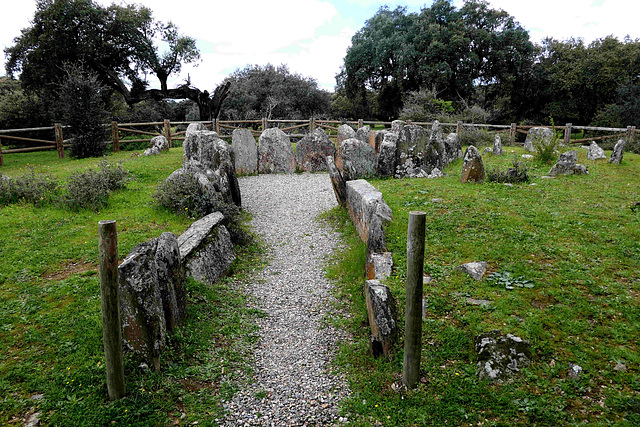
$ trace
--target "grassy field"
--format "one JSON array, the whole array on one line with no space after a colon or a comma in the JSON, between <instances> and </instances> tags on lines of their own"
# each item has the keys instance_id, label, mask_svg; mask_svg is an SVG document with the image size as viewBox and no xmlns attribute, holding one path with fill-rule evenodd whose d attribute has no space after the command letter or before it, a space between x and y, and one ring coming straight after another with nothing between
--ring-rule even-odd
<instances>
[{"instance_id":1,"label":"grassy field","mask_svg":"<svg viewBox=\"0 0 640 427\"><path fill-rule=\"evenodd\" d=\"M578 162L588 166L590 175L541 179L551 167L527 160L532 182L510 186L495 183L461 184L461 160L447 168L448 177L440 179L370 180L383 193L395 216L386 230L389 249L394 253L395 272L387 282L398 302L400 327L404 328L404 283L406 279L406 237L409 211L418 210L427 212L425 271L434 280L423 288L428 307L423 325L421 382L414 391L394 391L400 383L402 368L402 339L390 360L368 356L369 334L364 303L362 274L366 249L351 227L343 227L348 218L344 210L335 209L327 216L342 228L349 248L337 256L328 274L340 282L340 299L355 313L353 319L342 324L354 334L355 340L341 347L339 365L348 372L353 393L343 407L353 425L415 426L432 425L640 425L640 209L634 213L628 204L640 201L640 156L626 153L622 166L586 160L586 150L578 148ZM473 344L475 336L493 329L514 334L532 342L533 363L512 381L500 384L478 381ZM504 157L485 156L485 167L506 169L523 153L522 148L505 147ZM486 260L489 271L481 282L453 269L461 263ZM584 370L578 379L569 378L569 364L579 364ZM492 301L489 307L468 305L467 297ZM492 272L507 278L501 283L487 279ZM532 282L533 288L517 287L524 279Z\"/></svg>"},{"instance_id":2,"label":"grassy field","mask_svg":"<svg viewBox=\"0 0 640 427\"><path fill-rule=\"evenodd\" d=\"M119 163L135 177L124 189L111 194L108 205L97 212L90 210L73 212L52 203L37 208L30 204L19 203L0 208L0 380L0 425L21 425L23 419L38 411L44 425L67 426L184 424L197 421L202 425L213 425L222 412L222 401L234 392L239 378L247 372L246 355L255 339L254 317L260 313L247 309L242 284L248 273L261 263L262 251L258 244L241 248L232 269L232 275L214 286L206 286L192 281L188 283L188 321L171 339L170 351L163 354L161 373L146 372L130 359L126 359L127 397L119 401L110 403L107 397L97 268L98 252L98 220L117 219L119 257L123 258L135 245L168 231L179 234L193 221L153 207L153 195L157 184L182 164L182 149L174 148L168 154L152 157L143 157L131 152L123 152L107 157L111 164ZM0 172L14 177L31 172L51 174L61 185L73 173L96 167L101 159L59 160L54 152L5 155L5 163Z\"/></svg>"}]
</instances>

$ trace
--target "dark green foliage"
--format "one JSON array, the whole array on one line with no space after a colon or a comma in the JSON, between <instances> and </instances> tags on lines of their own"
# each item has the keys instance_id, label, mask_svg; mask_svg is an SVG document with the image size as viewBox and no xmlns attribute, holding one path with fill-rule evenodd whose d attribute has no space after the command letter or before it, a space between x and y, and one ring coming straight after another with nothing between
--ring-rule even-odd
<instances>
[{"instance_id":1,"label":"dark green foliage","mask_svg":"<svg viewBox=\"0 0 640 427\"><path fill-rule=\"evenodd\" d=\"M51 176L43 174L35 173L32 168L30 173L15 178L11 178L0 173L0 206L4 206L12 203L21 202L31 203L38 206L52 202L56 197L58 190L58 186Z\"/></svg>"},{"instance_id":2,"label":"dark green foliage","mask_svg":"<svg viewBox=\"0 0 640 427\"><path fill-rule=\"evenodd\" d=\"M516 159L514 159L512 167L504 171L497 167L487 170L486 174L488 182L505 183L510 183L514 184L519 183L529 182L530 178L528 174L528 169L523 162Z\"/></svg>"},{"instance_id":3,"label":"dark green foliage","mask_svg":"<svg viewBox=\"0 0 640 427\"><path fill-rule=\"evenodd\" d=\"M462 131L459 135L459 141L462 146L472 145L478 148L486 146L493 146L495 138L494 134L490 132L485 129L474 127L463 127Z\"/></svg>"},{"instance_id":4,"label":"dark green foliage","mask_svg":"<svg viewBox=\"0 0 640 427\"><path fill-rule=\"evenodd\" d=\"M123 188L130 179L129 173L119 165L115 166L111 165L106 160L99 163L99 170L90 169L86 171L75 173L69 176L67 183L67 191L64 197L63 202L70 210L91 209L96 211L106 206L111 192Z\"/></svg>"}]
</instances>

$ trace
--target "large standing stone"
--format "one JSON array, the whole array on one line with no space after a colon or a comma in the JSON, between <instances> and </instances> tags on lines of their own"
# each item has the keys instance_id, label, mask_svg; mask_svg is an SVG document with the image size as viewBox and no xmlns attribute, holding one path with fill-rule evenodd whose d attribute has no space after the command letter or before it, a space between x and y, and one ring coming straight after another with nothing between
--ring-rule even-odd
<instances>
[{"instance_id":1,"label":"large standing stone","mask_svg":"<svg viewBox=\"0 0 640 427\"><path fill-rule=\"evenodd\" d=\"M588 159L593 161L601 159L606 159L607 157L603 149L594 141L592 141L588 148L587 157Z\"/></svg>"},{"instance_id":2,"label":"large standing stone","mask_svg":"<svg viewBox=\"0 0 640 427\"><path fill-rule=\"evenodd\" d=\"M577 152L573 150L563 153L561 153L557 162L549 171L548 176L569 175L576 174L580 174L589 173L585 166L576 163L577 161Z\"/></svg>"},{"instance_id":3,"label":"large standing stone","mask_svg":"<svg viewBox=\"0 0 640 427\"><path fill-rule=\"evenodd\" d=\"M534 152L536 151L535 146L540 144L545 146L549 144L553 137L553 133L552 129L544 127L536 127L532 128L528 131L524 146L525 151Z\"/></svg>"},{"instance_id":4,"label":"large standing stone","mask_svg":"<svg viewBox=\"0 0 640 427\"><path fill-rule=\"evenodd\" d=\"M415 125L405 125L399 133L396 152L396 177L400 178L413 174L415 169L421 170L424 162L426 148L429 141L429 137L427 133L422 127Z\"/></svg>"},{"instance_id":5,"label":"large standing stone","mask_svg":"<svg viewBox=\"0 0 640 427\"><path fill-rule=\"evenodd\" d=\"M326 160L327 156L335 156L336 151L335 146L325 131L317 127L312 133L305 136L297 143L295 156L298 167L303 170L310 172L327 171L327 166Z\"/></svg>"},{"instance_id":6,"label":"large standing stone","mask_svg":"<svg viewBox=\"0 0 640 427\"><path fill-rule=\"evenodd\" d=\"M337 149L335 157L335 164L341 172L343 170L343 166L341 154L341 146L342 142L348 139L356 138L356 132L349 124L343 124L338 127L337 141L336 144Z\"/></svg>"},{"instance_id":7,"label":"large standing stone","mask_svg":"<svg viewBox=\"0 0 640 427\"><path fill-rule=\"evenodd\" d=\"M429 174L435 167L441 170L449 164L449 160L443 136L442 125L436 120L432 126L428 144L425 150L423 169Z\"/></svg>"},{"instance_id":8,"label":"large standing stone","mask_svg":"<svg viewBox=\"0 0 640 427\"><path fill-rule=\"evenodd\" d=\"M396 133L388 132L384 134L384 138L380 146L377 161L377 173L378 177L392 177L395 171L396 151L398 136Z\"/></svg>"},{"instance_id":9,"label":"large standing stone","mask_svg":"<svg viewBox=\"0 0 640 427\"><path fill-rule=\"evenodd\" d=\"M258 165L259 173L294 173L296 166L294 152L290 139L283 131L277 128L269 128L262 132L258 141Z\"/></svg>"},{"instance_id":10,"label":"large standing stone","mask_svg":"<svg viewBox=\"0 0 640 427\"><path fill-rule=\"evenodd\" d=\"M462 183L471 182L483 182L485 178L485 172L482 158L476 147L472 145L467 148L464 155L462 177Z\"/></svg>"},{"instance_id":11,"label":"large standing stone","mask_svg":"<svg viewBox=\"0 0 640 427\"><path fill-rule=\"evenodd\" d=\"M503 148L499 134L496 134L494 139L494 143L492 153L494 155L499 156L503 155Z\"/></svg>"},{"instance_id":12,"label":"large standing stone","mask_svg":"<svg viewBox=\"0 0 640 427\"><path fill-rule=\"evenodd\" d=\"M382 284L377 280L367 280L365 286L366 303L371 333L371 353L376 357L382 354L389 356L397 339L398 331L397 323L395 319L397 310L395 301L388 287Z\"/></svg>"},{"instance_id":13,"label":"large standing stone","mask_svg":"<svg viewBox=\"0 0 640 427\"><path fill-rule=\"evenodd\" d=\"M343 176L346 181L371 177L376 174L376 163L377 161L374 149L368 144L357 139L352 138L341 142L341 156L343 164Z\"/></svg>"},{"instance_id":14,"label":"large standing stone","mask_svg":"<svg viewBox=\"0 0 640 427\"><path fill-rule=\"evenodd\" d=\"M225 275L228 268L235 259L235 254L228 230L222 225L223 215L219 212L214 212L193 223L178 239L181 260L188 274L198 281L211 284Z\"/></svg>"},{"instance_id":15,"label":"large standing stone","mask_svg":"<svg viewBox=\"0 0 640 427\"><path fill-rule=\"evenodd\" d=\"M186 279L186 272L182 265L177 237L172 233L164 232L158 238L155 260L157 269L158 281L163 308L165 315L166 327L168 331L172 331L183 322L186 317L186 307L187 297L185 285Z\"/></svg>"},{"instance_id":16,"label":"large standing stone","mask_svg":"<svg viewBox=\"0 0 640 427\"><path fill-rule=\"evenodd\" d=\"M615 145L611 156L609 160L609 164L610 163L618 165L622 162L623 158L624 150L626 144L626 140L620 139Z\"/></svg>"},{"instance_id":17,"label":"large standing stone","mask_svg":"<svg viewBox=\"0 0 640 427\"><path fill-rule=\"evenodd\" d=\"M337 201L340 206L345 207L346 205L347 194L346 191L346 184L340 172L336 166L333 157L327 155L326 161L327 167L332 185L334 192Z\"/></svg>"},{"instance_id":18,"label":"large standing stone","mask_svg":"<svg viewBox=\"0 0 640 427\"><path fill-rule=\"evenodd\" d=\"M498 329L478 336L475 341L475 347L478 357L477 365L479 378L497 381L502 381L508 379L522 369L530 364L531 358L530 342L529 342L511 334L503 335Z\"/></svg>"},{"instance_id":19,"label":"large standing stone","mask_svg":"<svg viewBox=\"0 0 640 427\"><path fill-rule=\"evenodd\" d=\"M447 163L448 164L459 159L463 157L463 153L461 147L460 141L457 133L451 133L447 135L444 141L446 151Z\"/></svg>"},{"instance_id":20,"label":"large standing stone","mask_svg":"<svg viewBox=\"0 0 640 427\"><path fill-rule=\"evenodd\" d=\"M235 171L237 175L243 175L256 174L258 170L258 156L256 140L249 129L234 129L232 135L232 144L231 144L235 159Z\"/></svg>"},{"instance_id":21,"label":"large standing stone","mask_svg":"<svg viewBox=\"0 0 640 427\"><path fill-rule=\"evenodd\" d=\"M366 125L356 130L356 139L368 144L374 148L375 153L375 143L376 137L375 132L371 130L370 126Z\"/></svg>"},{"instance_id":22,"label":"large standing stone","mask_svg":"<svg viewBox=\"0 0 640 427\"><path fill-rule=\"evenodd\" d=\"M374 149L376 154L379 154L380 148L385 136L389 131L385 129L386 130L375 131L374 134Z\"/></svg>"},{"instance_id":23,"label":"large standing stone","mask_svg":"<svg viewBox=\"0 0 640 427\"><path fill-rule=\"evenodd\" d=\"M399 134L405 125L406 124L404 121L400 120L393 120L391 124L391 132L398 134Z\"/></svg>"}]
</instances>

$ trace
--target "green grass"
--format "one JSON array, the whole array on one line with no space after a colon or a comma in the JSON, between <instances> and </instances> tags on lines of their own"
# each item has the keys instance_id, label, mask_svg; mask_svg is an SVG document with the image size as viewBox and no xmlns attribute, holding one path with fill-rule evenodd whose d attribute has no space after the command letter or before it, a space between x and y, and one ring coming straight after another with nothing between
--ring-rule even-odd
<instances>
[{"instance_id":1,"label":"green grass","mask_svg":"<svg viewBox=\"0 0 640 427\"><path fill-rule=\"evenodd\" d=\"M28 204L15 204L0 208L0 380L0 424L18 424L25 415L40 411L43 425L163 425L198 421L202 425L211 425L223 412L222 401L234 393L239 379L249 370L245 360L256 333L253 317L260 314L247 308L241 283L263 254L258 243L238 249L238 258L232 266L232 275L213 286L206 286L192 281L188 282L188 320L170 339L169 351L162 356L160 373L146 372L127 356L125 363L127 398L111 403L107 396L97 267L98 253L98 220L116 219L118 231L118 252L121 259L136 245L167 231L180 235L193 220L154 208L151 201L156 185L182 164L182 149L174 148L169 153L151 157L133 156L131 152L121 152L108 157L110 163L121 163L136 177L123 189L111 194L107 207L97 212L86 210L75 212L53 205L38 208ZM38 172L52 174L62 185L69 174L95 167L101 159L58 160L55 152L4 155L5 164L0 172L13 176L24 174L32 167ZM37 395L44 395L40 401L31 398Z\"/></svg>"},{"instance_id":2,"label":"green grass","mask_svg":"<svg viewBox=\"0 0 640 427\"><path fill-rule=\"evenodd\" d=\"M540 179L551 167L527 161L534 185L461 184L461 160L445 170L450 176L442 179L372 180L394 212L394 219L386 228L388 247L394 253L395 272L387 282L398 302L400 327L404 329L404 285L406 278L406 239L409 211L420 210L427 213L424 273L435 279L423 289L429 307L423 325L423 344L420 385L413 391L394 391L402 374L402 339L391 359L374 359L368 354L369 330L364 306L362 268L366 251L351 226L344 228L345 212L335 208L330 215L346 236L348 249L337 257L328 274L338 280L340 301L350 306L354 317L341 323L353 333L355 340L341 347L338 364L348 373L352 394L342 407L355 426L492 425L640 425L640 354L637 341L640 334L640 213L630 211L629 203L640 201L640 156L626 152L622 166L586 160L586 150L578 148L578 162L588 166L590 175ZM525 338L532 343L533 363L512 381L500 385L477 380L473 338L493 328ZM489 272L479 283L453 268L470 261L487 261ZM506 146L504 157L485 156L485 166L506 169L523 149ZM519 287L508 291L503 283L486 279L493 272L532 284L533 288ZM578 380L568 378L569 363L581 365L585 370ZM491 300L491 307L467 305L466 297ZM614 369L619 362L626 366L626 371Z\"/></svg>"}]
</instances>

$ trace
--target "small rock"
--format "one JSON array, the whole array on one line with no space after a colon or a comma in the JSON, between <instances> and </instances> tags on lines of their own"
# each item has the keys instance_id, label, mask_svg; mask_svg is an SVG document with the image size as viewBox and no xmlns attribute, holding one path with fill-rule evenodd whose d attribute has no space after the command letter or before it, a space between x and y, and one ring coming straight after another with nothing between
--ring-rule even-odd
<instances>
[{"instance_id":1,"label":"small rock","mask_svg":"<svg viewBox=\"0 0 640 427\"><path fill-rule=\"evenodd\" d=\"M524 154L520 157L527 159L530 159L534 157L532 156L534 155Z\"/></svg>"},{"instance_id":2,"label":"small rock","mask_svg":"<svg viewBox=\"0 0 640 427\"><path fill-rule=\"evenodd\" d=\"M28 417L26 421L23 425L25 427L35 427L40 425L40 418L43 414L41 412L37 412L33 414L32 414Z\"/></svg>"},{"instance_id":3,"label":"small rock","mask_svg":"<svg viewBox=\"0 0 640 427\"><path fill-rule=\"evenodd\" d=\"M511 334L504 335L500 330L494 330L488 333L479 335L475 341L475 349L478 355L478 360L477 365L479 378L500 381L507 379L519 371L524 367L530 364L531 360L530 342L529 342Z\"/></svg>"},{"instance_id":4,"label":"small rock","mask_svg":"<svg viewBox=\"0 0 640 427\"><path fill-rule=\"evenodd\" d=\"M580 376L583 371L583 368L579 365L570 363L569 366L569 370L568 374L570 378L578 380Z\"/></svg>"},{"instance_id":5,"label":"small rock","mask_svg":"<svg viewBox=\"0 0 640 427\"><path fill-rule=\"evenodd\" d=\"M481 280L487 269L487 263L483 261L481 262L472 262L463 264L455 268L458 270L464 271L468 273L472 277L476 280Z\"/></svg>"},{"instance_id":6,"label":"small rock","mask_svg":"<svg viewBox=\"0 0 640 427\"><path fill-rule=\"evenodd\" d=\"M433 281L432 277L428 276L423 276L423 284L427 284Z\"/></svg>"},{"instance_id":7,"label":"small rock","mask_svg":"<svg viewBox=\"0 0 640 427\"><path fill-rule=\"evenodd\" d=\"M488 300L469 298L466 299L467 304L472 305L479 306L488 307L490 306L492 302Z\"/></svg>"},{"instance_id":8,"label":"small rock","mask_svg":"<svg viewBox=\"0 0 640 427\"><path fill-rule=\"evenodd\" d=\"M435 198L431 199L431 202L434 203L442 203L443 201L443 199L439 198Z\"/></svg>"},{"instance_id":9,"label":"small rock","mask_svg":"<svg viewBox=\"0 0 640 427\"><path fill-rule=\"evenodd\" d=\"M614 368L615 371L624 372L628 371L627 370L627 366L624 364L620 362L617 362L615 367Z\"/></svg>"}]
</instances>

